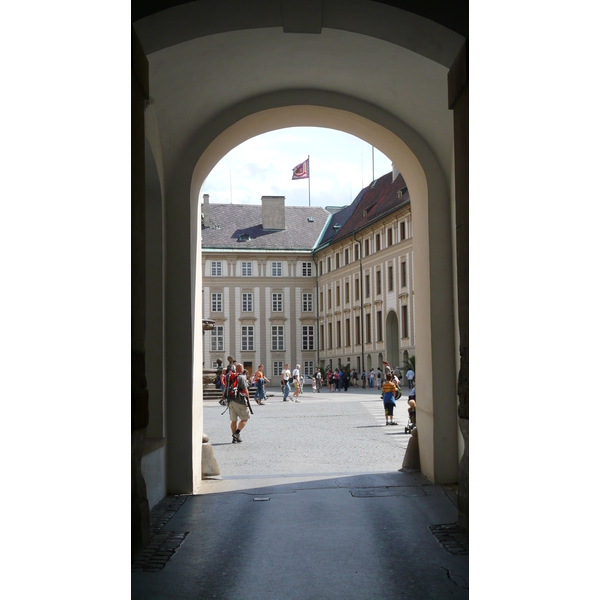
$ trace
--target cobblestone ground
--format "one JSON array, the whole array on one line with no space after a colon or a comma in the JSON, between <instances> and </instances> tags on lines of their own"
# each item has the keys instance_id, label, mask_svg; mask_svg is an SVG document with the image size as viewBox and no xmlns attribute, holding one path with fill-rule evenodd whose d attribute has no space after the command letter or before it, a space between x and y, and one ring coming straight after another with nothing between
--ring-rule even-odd
<instances>
[{"instance_id":1,"label":"cobblestone ground","mask_svg":"<svg viewBox=\"0 0 600 600\"><path fill-rule=\"evenodd\" d=\"M300 396L301 403L282 402L282 394L274 389L267 392L276 394L263 407L252 403L254 413L241 434L242 444L232 444L228 412L221 416L224 408L217 403L206 403L204 410L204 431L209 436L223 479L236 477L341 473L361 473L395 471L401 468L403 459L410 435L404 432L408 420L407 405L407 389L403 389L403 398L397 402L394 418L398 426L386 426L381 392L376 389L358 389L338 393L323 390L318 395L309 390Z\"/></svg>"}]
</instances>

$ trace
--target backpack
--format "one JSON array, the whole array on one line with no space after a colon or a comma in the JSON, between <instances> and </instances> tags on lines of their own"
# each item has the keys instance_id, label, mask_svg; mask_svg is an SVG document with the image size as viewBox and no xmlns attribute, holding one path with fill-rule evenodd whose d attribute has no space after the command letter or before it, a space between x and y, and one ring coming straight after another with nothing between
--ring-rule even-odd
<instances>
[{"instance_id":1,"label":"backpack","mask_svg":"<svg viewBox=\"0 0 600 600\"><path fill-rule=\"evenodd\" d=\"M227 381L224 394L225 395L225 399L228 403L236 398L237 390L237 379L238 375L234 372L230 372L225 380Z\"/></svg>"}]
</instances>

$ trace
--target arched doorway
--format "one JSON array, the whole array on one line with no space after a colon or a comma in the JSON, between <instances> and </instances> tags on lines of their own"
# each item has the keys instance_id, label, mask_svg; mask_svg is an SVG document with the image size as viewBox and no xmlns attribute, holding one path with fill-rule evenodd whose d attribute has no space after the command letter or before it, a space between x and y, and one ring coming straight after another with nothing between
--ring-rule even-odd
<instances>
[{"instance_id":1,"label":"arched doorway","mask_svg":"<svg viewBox=\"0 0 600 600\"><path fill-rule=\"evenodd\" d=\"M387 360L391 367L394 368L399 365L399 323L397 315L394 310L389 310L386 320L386 352Z\"/></svg>"},{"instance_id":2,"label":"arched doorway","mask_svg":"<svg viewBox=\"0 0 600 600\"><path fill-rule=\"evenodd\" d=\"M405 177L413 203L415 294L420 297L416 313L417 349L423 386L420 390L420 442L422 471L434 481L456 481L456 415L450 190L453 141L451 112L447 108L447 73L463 41L462 36L427 25L427 20L390 7L367 20L360 5L330 7L326 24L312 35L310 47L300 54L302 36L287 35L279 10L256 11L252 6L241 7L234 17L226 11L205 15L199 3L193 2L135 24L150 64L151 88L161 132L163 155L157 159L165 173L166 232L165 349L169 490L190 493L199 482L202 431L201 352L192 350L201 336L200 280L195 280L197 256L197 206L204 178L227 151L248 138L273 129L303 124L337 128L375 145L397 165ZM382 72L389 72L388 86L402 85L402 93L388 93L366 81L373 73L370 57L377 56ZM403 35L401 29L417 23L420 36ZM390 37L389 20L394 17L402 27ZM296 65L298 56L303 55L301 70Z\"/></svg>"}]
</instances>

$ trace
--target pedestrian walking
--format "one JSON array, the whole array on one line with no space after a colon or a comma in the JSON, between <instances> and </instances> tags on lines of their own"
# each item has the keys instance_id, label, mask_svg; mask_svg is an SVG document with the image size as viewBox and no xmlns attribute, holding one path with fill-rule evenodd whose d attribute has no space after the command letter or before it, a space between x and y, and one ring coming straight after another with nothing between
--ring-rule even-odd
<instances>
[{"instance_id":1,"label":"pedestrian walking","mask_svg":"<svg viewBox=\"0 0 600 600\"><path fill-rule=\"evenodd\" d=\"M369 374L369 387L372 388L374 387L374 379L375 377L373 368L371 368Z\"/></svg>"},{"instance_id":2,"label":"pedestrian walking","mask_svg":"<svg viewBox=\"0 0 600 600\"><path fill-rule=\"evenodd\" d=\"M377 389L379 390L381 389L382 381L382 373L380 368L378 367L377 373L376 376Z\"/></svg>"},{"instance_id":3,"label":"pedestrian walking","mask_svg":"<svg viewBox=\"0 0 600 600\"><path fill-rule=\"evenodd\" d=\"M407 379L408 383L408 387L411 389L414 387L413 384L415 378L415 374L413 370L409 369L406 374Z\"/></svg>"},{"instance_id":4,"label":"pedestrian walking","mask_svg":"<svg viewBox=\"0 0 600 600\"><path fill-rule=\"evenodd\" d=\"M292 379L294 387L294 393L292 397L292 401L298 403L300 402L299 398L300 384L300 365L298 364L294 370L292 374Z\"/></svg>"},{"instance_id":5,"label":"pedestrian walking","mask_svg":"<svg viewBox=\"0 0 600 600\"><path fill-rule=\"evenodd\" d=\"M396 406L395 401L396 387L392 381L392 376L390 372L386 376L386 380L383 384L382 388L383 394L383 399L386 421L386 425L398 425L393 419L393 415L394 407Z\"/></svg>"},{"instance_id":6,"label":"pedestrian walking","mask_svg":"<svg viewBox=\"0 0 600 600\"><path fill-rule=\"evenodd\" d=\"M263 370L265 365L260 364L256 372L253 377L252 381L256 386L255 400L258 405L265 405L266 395L264 384L266 382L270 382L270 380L264 376Z\"/></svg>"},{"instance_id":7,"label":"pedestrian walking","mask_svg":"<svg viewBox=\"0 0 600 600\"><path fill-rule=\"evenodd\" d=\"M320 391L322 383L322 375L320 369L321 368L317 368L317 371L315 376L317 393L320 393Z\"/></svg>"},{"instance_id":8,"label":"pedestrian walking","mask_svg":"<svg viewBox=\"0 0 600 600\"><path fill-rule=\"evenodd\" d=\"M289 370L289 365L287 362L281 376L282 383L284 387L283 396L283 402L287 401L288 396L290 392L290 384L291 374Z\"/></svg>"},{"instance_id":9,"label":"pedestrian walking","mask_svg":"<svg viewBox=\"0 0 600 600\"><path fill-rule=\"evenodd\" d=\"M245 426L250 417L248 387L247 381L243 374L243 366L240 364L236 364L236 371L229 374L229 380L227 384L227 392L226 394L230 416L232 437L232 443L242 443L240 432Z\"/></svg>"},{"instance_id":10,"label":"pedestrian walking","mask_svg":"<svg viewBox=\"0 0 600 600\"><path fill-rule=\"evenodd\" d=\"M312 385L313 393L316 393L317 391L317 381L316 377L313 377L312 380Z\"/></svg>"}]
</instances>

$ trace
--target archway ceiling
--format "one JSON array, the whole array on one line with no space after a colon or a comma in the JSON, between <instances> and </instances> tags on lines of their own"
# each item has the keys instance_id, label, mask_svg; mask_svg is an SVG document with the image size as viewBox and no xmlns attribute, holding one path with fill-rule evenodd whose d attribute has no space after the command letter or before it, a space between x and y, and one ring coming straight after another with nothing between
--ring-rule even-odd
<instances>
[{"instance_id":1,"label":"archway ceiling","mask_svg":"<svg viewBox=\"0 0 600 600\"><path fill-rule=\"evenodd\" d=\"M323 28L320 34L285 34L280 26L227 32L200 37L161 49L148 55L150 74L150 93L155 101L154 108L159 128L166 178L170 175L190 139L216 116L236 104L267 93L285 90L314 90L335 92L356 98L381 108L402 120L421 135L433 150L449 182L452 150L452 114L447 105L447 67L401 46L373 37L336 29Z\"/></svg>"}]
</instances>

